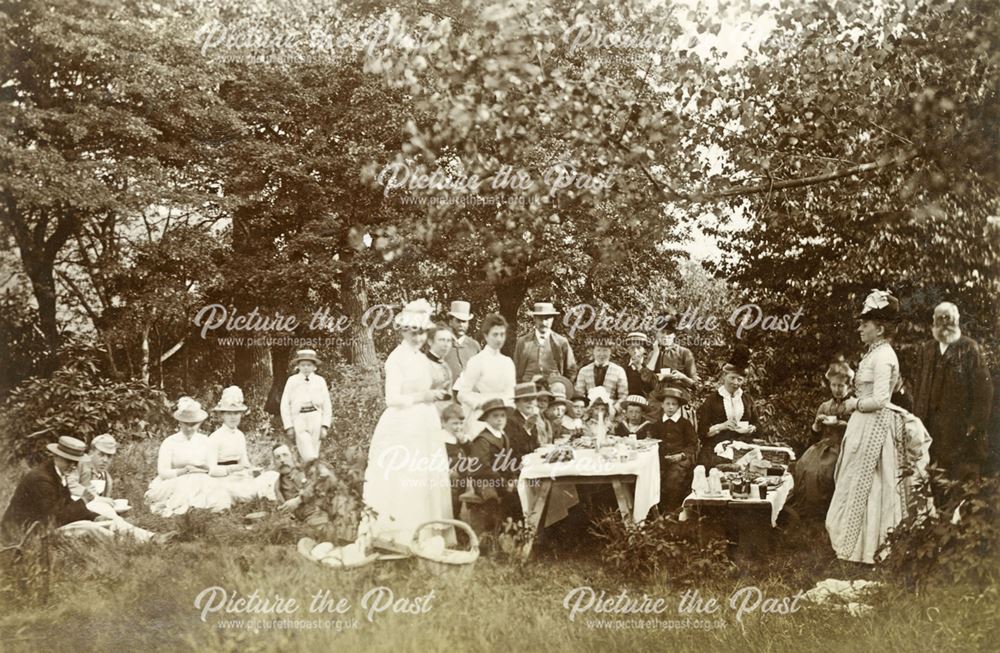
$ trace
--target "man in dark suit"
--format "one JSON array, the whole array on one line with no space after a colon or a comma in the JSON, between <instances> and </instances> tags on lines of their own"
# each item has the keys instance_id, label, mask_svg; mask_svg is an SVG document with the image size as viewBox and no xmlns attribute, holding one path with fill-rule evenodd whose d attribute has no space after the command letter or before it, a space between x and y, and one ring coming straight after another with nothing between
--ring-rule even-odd
<instances>
[{"instance_id":1,"label":"man in dark suit","mask_svg":"<svg viewBox=\"0 0 1000 653\"><path fill-rule=\"evenodd\" d=\"M537 401L538 393L534 383L520 383L515 386L515 393L513 399L515 405L513 409L508 410L508 416L506 431L512 447L520 458L540 447L541 440L551 440L551 435L543 432L546 426L539 413Z\"/></svg>"},{"instance_id":2,"label":"man in dark suit","mask_svg":"<svg viewBox=\"0 0 1000 653\"><path fill-rule=\"evenodd\" d=\"M94 521L103 519L87 508L83 501L74 500L67 484L67 478L77 465L86 452L86 444L75 438L63 436L55 443L47 445L51 459L33 468L21 479L16 488L0 525L5 539L10 539L37 522L43 525L58 528L70 523L82 520Z\"/></svg>"},{"instance_id":3,"label":"man in dark suit","mask_svg":"<svg viewBox=\"0 0 1000 653\"><path fill-rule=\"evenodd\" d=\"M987 430L992 402L992 382L978 345L974 340L962 334L959 325L959 311L953 303L945 302L935 307L932 330L934 339L921 346L915 377L913 412L923 421L932 439L930 454L931 460L947 470L950 477L958 480L978 477L981 465L988 457Z\"/></svg>"},{"instance_id":4,"label":"man in dark suit","mask_svg":"<svg viewBox=\"0 0 1000 653\"><path fill-rule=\"evenodd\" d=\"M555 317L558 313L552 303L540 302L535 304L531 312L535 326L531 332L519 338L516 344L513 359L516 371L516 380L521 383L532 381L538 374L548 379L551 374L558 374L574 380L577 369L577 365L572 348L566 338L551 329Z\"/></svg>"}]
</instances>

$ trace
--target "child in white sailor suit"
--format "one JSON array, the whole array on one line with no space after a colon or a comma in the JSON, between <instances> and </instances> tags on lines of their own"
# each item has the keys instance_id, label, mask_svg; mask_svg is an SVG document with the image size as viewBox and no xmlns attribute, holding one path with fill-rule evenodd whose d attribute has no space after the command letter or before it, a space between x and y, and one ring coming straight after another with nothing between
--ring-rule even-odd
<instances>
[{"instance_id":1,"label":"child in white sailor suit","mask_svg":"<svg viewBox=\"0 0 1000 653\"><path fill-rule=\"evenodd\" d=\"M326 437L332 418L332 409L328 387L324 377L314 373L320 361L315 351L310 349L297 351L292 363L299 371L288 378L283 392L280 406L282 422L288 436L294 439L302 463L319 458L320 440Z\"/></svg>"}]
</instances>

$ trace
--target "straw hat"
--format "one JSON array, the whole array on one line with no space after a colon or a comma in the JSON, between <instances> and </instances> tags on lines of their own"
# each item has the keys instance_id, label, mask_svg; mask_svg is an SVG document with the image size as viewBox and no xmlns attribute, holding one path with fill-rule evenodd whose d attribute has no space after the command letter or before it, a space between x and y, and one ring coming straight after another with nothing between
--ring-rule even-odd
<instances>
[{"instance_id":1,"label":"straw hat","mask_svg":"<svg viewBox=\"0 0 1000 653\"><path fill-rule=\"evenodd\" d=\"M91 448L109 455L115 455L117 450L117 443L113 436L109 434L102 434L93 438L91 442Z\"/></svg>"},{"instance_id":2,"label":"straw hat","mask_svg":"<svg viewBox=\"0 0 1000 653\"><path fill-rule=\"evenodd\" d=\"M621 406L626 407L629 405L634 405L639 406L644 408L649 406L648 402L646 398L640 395L628 395L623 401Z\"/></svg>"},{"instance_id":3,"label":"straw hat","mask_svg":"<svg viewBox=\"0 0 1000 653\"><path fill-rule=\"evenodd\" d=\"M624 344L625 348L638 344L646 347L650 346L650 338L643 332L631 332L625 337Z\"/></svg>"},{"instance_id":4,"label":"straw hat","mask_svg":"<svg viewBox=\"0 0 1000 653\"><path fill-rule=\"evenodd\" d=\"M249 409L244 403L244 396L242 390L237 386L229 386L223 390L219 402L212 410L215 412L245 412Z\"/></svg>"},{"instance_id":5,"label":"straw hat","mask_svg":"<svg viewBox=\"0 0 1000 653\"><path fill-rule=\"evenodd\" d=\"M530 312L532 316L549 317L559 315L559 311L556 310L551 302L536 302Z\"/></svg>"},{"instance_id":6,"label":"straw hat","mask_svg":"<svg viewBox=\"0 0 1000 653\"><path fill-rule=\"evenodd\" d=\"M177 407L173 414L174 419L183 423L199 423L204 421L208 416L207 412L203 410L201 404L191 397L181 397L177 403Z\"/></svg>"},{"instance_id":7,"label":"straw hat","mask_svg":"<svg viewBox=\"0 0 1000 653\"><path fill-rule=\"evenodd\" d=\"M505 402L501 399L489 399L480 406L481 414L481 419L485 420L492 411L502 410L506 412L507 408Z\"/></svg>"},{"instance_id":8,"label":"straw hat","mask_svg":"<svg viewBox=\"0 0 1000 653\"><path fill-rule=\"evenodd\" d=\"M297 351L291 362L291 365L296 365L300 362L305 361L310 361L318 366L321 362L315 350L311 349L302 349Z\"/></svg>"},{"instance_id":9,"label":"straw hat","mask_svg":"<svg viewBox=\"0 0 1000 653\"><path fill-rule=\"evenodd\" d=\"M515 384L514 394L513 398L515 401L519 399L530 399L538 397L538 392L534 383L530 382L523 383Z\"/></svg>"},{"instance_id":10,"label":"straw hat","mask_svg":"<svg viewBox=\"0 0 1000 653\"><path fill-rule=\"evenodd\" d=\"M51 443L46 446L47 450L52 454L71 461L79 462L86 453L86 446L84 442L76 438L65 436L61 436L56 443Z\"/></svg>"}]
</instances>

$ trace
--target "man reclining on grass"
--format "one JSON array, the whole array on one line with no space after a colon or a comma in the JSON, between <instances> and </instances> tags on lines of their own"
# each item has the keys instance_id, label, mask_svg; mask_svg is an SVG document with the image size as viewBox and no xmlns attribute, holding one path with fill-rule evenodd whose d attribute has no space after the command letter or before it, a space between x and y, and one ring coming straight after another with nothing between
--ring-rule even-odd
<instances>
[{"instance_id":1,"label":"man reclining on grass","mask_svg":"<svg viewBox=\"0 0 1000 653\"><path fill-rule=\"evenodd\" d=\"M279 474L275 489L279 512L291 513L293 517L309 526L331 531L331 535L336 538L350 540L355 536L355 526L351 520L353 502L345 486L339 482L335 474L328 465L317 459L307 462L302 470L295 464L290 448L282 444L273 450L275 465Z\"/></svg>"},{"instance_id":2,"label":"man reclining on grass","mask_svg":"<svg viewBox=\"0 0 1000 653\"><path fill-rule=\"evenodd\" d=\"M68 478L76 469L87 449L83 441L63 435L57 442L46 445L51 459L33 468L19 481L0 525L5 540L12 541L18 532L22 532L37 523L54 528L60 533L93 536L103 539L112 539L117 532L126 533L142 541L162 542L170 539L171 535L145 537L137 529L117 516L111 507L112 517L107 514L100 514L88 508L84 501L74 499L68 486Z\"/></svg>"}]
</instances>

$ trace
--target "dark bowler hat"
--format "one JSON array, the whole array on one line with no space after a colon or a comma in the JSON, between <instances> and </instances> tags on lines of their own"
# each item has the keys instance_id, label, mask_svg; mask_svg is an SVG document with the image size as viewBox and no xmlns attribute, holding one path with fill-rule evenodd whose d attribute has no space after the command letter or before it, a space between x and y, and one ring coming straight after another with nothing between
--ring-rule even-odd
<instances>
[{"instance_id":1,"label":"dark bowler hat","mask_svg":"<svg viewBox=\"0 0 1000 653\"><path fill-rule=\"evenodd\" d=\"M71 461L79 462L86 452L86 446L84 442L76 438L65 436L61 436L56 443L51 443L46 446L47 450L52 454Z\"/></svg>"},{"instance_id":2,"label":"dark bowler hat","mask_svg":"<svg viewBox=\"0 0 1000 653\"><path fill-rule=\"evenodd\" d=\"M491 399L486 401L480 406L481 414L481 418L484 419L491 413L498 410L502 410L506 412L507 407L502 399Z\"/></svg>"}]
</instances>

